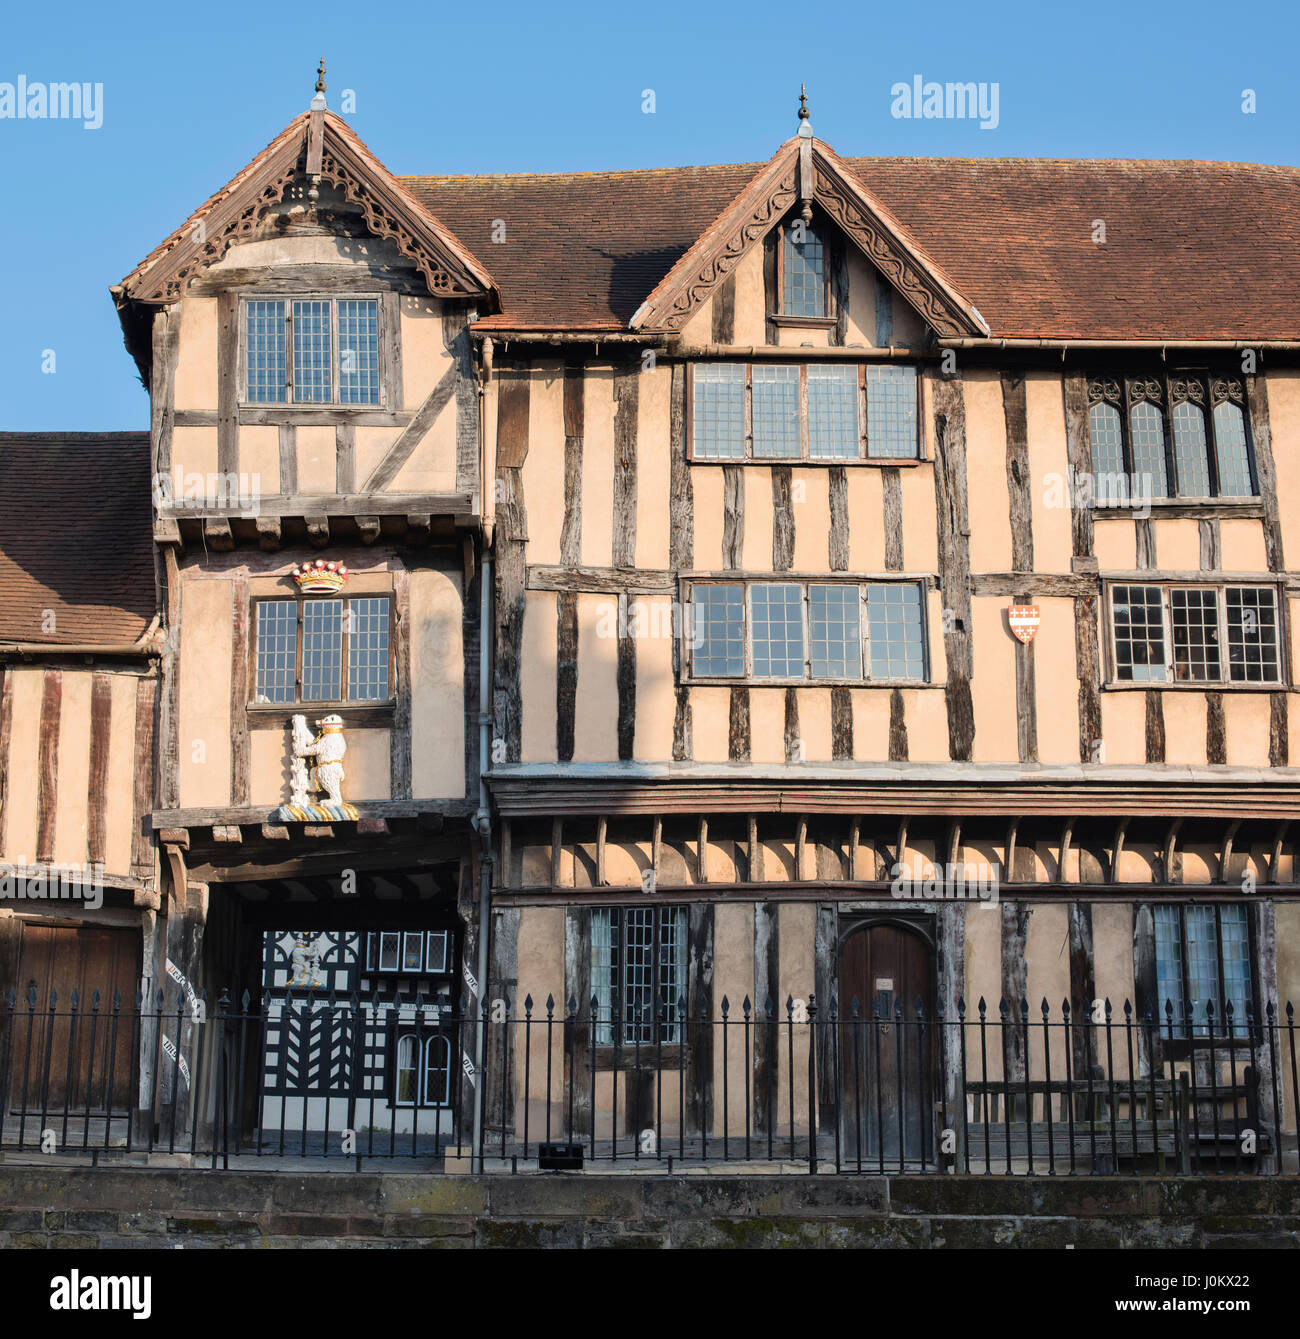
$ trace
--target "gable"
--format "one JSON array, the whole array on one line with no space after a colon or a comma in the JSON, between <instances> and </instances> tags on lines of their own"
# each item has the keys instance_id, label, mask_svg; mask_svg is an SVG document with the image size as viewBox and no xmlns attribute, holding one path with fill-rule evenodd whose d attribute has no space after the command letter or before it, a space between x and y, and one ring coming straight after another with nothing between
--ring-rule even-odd
<instances>
[{"instance_id":1,"label":"gable","mask_svg":"<svg viewBox=\"0 0 1300 1339\"><path fill-rule=\"evenodd\" d=\"M319 182L334 186L360 211L367 229L377 238L390 240L418 269L432 295L443 298L487 298L495 305L498 296L491 276L474 255L388 172L340 117L318 109L298 116L265 150L195 212L112 291L120 307L130 303L165 304L179 299L203 270L220 260L234 242L251 236L267 213L279 205L287 190L299 182L307 192Z\"/></svg>"},{"instance_id":2,"label":"gable","mask_svg":"<svg viewBox=\"0 0 1300 1339\"><path fill-rule=\"evenodd\" d=\"M891 213L853 178L830 148L808 137L789 141L674 265L630 321L631 329L678 331L747 254L762 243L796 204L810 201L856 247L938 334L946 336L984 336L990 332L974 306L958 292L948 277Z\"/></svg>"}]
</instances>

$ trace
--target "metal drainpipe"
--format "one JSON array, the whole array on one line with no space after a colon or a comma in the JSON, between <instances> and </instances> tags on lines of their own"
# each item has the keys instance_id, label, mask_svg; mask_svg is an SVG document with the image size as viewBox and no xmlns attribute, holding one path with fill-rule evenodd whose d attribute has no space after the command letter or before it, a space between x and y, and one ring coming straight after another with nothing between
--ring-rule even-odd
<instances>
[{"instance_id":1,"label":"metal drainpipe","mask_svg":"<svg viewBox=\"0 0 1300 1339\"><path fill-rule=\"evenodd\" d=\"M486 1045L483 1000L488 981L491 873L493 861L491 821L486 775L490 762L490 694L492 637L491 632L492 554L486 534L481 554L479 740L480 777L479 782L479 807L473 821L480 838L480 878L479 929L475 1040L475 1081L471 1165L472 1173L475 1151L480 1148L483 1127ZM480 1157L479 1172L484 1170Z\"/></svg>"}]
</instances>

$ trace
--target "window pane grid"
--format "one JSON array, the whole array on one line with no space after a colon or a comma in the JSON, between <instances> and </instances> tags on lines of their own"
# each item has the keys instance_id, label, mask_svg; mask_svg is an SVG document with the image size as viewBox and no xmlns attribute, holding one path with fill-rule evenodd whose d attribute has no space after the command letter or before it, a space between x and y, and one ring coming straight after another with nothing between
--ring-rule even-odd
<instances>
[{"instance_id":1,"label":"window pane grid","mask_svg":"<svg viewBox=\"0 0 1300 1339\"><path fill-rule=\"evenodd\" d=\"M1255 491L1252 484L1243 410L1235 404L1225 401L1214 408L1214 432L1216 441L1219 491L1221 496L1253 496Z\"/></svg>"},{"instance_id":2,"label":"window pane grid","mask_svg":"<svg viewBox=\"0 0 1300 1339\"><path fill-rule=\"evenodd\" d=\"M389 601L387 597L369 597L349 600L348 647L348 673L347 677L348 699L356 701L381 701L389 698Z\"/></svg>"},{"instance_id":3,"label":"window pane grid","mask_svg":"<svg viewBox=\"0 0 1300 1339\"><path fill-rule=\"evenodd\" d=\"M1147 400L1133 405L1130 415L1130 435L1135 478L1132 492L1151 497L1165 497L1168 493L1164 450L1163 415L1160 409Z\"/></svg>"},{"instance_id":4,"label":"window pane grid","mask_svg":"<svg viewBox=\"0 0 1300 1339\"><path fill-rule=\"evenodd\" d=\"M744 364L706 364L694 368L693 416L694 454L703 459L740 459L745 457L745 414L746 370Z\"/></svg>"},{"instance_id":5,"label":"window pane grid","mask_svg":"<svg viewBox=\"0 0 1300 1339\"><path fill-rule=\"evenodd\" d=\"M1275 593L1271 588L1228 587L1225 594L1226 601L1229 674L1232 681L1255 682L1276 682L1278 678L1278 636Z\"/></svg>"},{"instance_id":6,"label":"window pane grid","mask_svg":"<svg viewBox=\"0 0 1300 1339\"><path fill-rule=\"evenodd\" d=\"M801 457L800 375L798 367L783 365L760 365L752 369L752 424L754 457L788 459Z\"/></svg>"},{"instance_id":7,"label":"window pane grid","mask_svg":"<svg viewBox=\"0 0 1300 1339\"><path fill-rule=\"evenodd\" d=\"M374 300L339 300L337 304L339 361L339 402L346 404L379 404L379 329L378 302Z\"/></svg>"},{"instance_id":8,"label":"window pane grid","mask_svg":"<svg viewBox=\"0 0 1300 1339\"><path fill-rule=\"evenodd\" d=\"M1104 498L1109 501L1114 491L1113 481L1124 474L1124 468L1120 414L1115 406L1104 401L1093 404L1089 411L1089 419L1094 477L1094 496L1100 501Z\"/></svg>"},{"instance_id":9,"label":"window pane grid","mask_svg":"<svg viewBox=\"0 0 1300 1339\"><path fill-rule=\"evenodd\" d=\"M1116 656L1116 672L1118 679L1133 681L1162 681L1166 679L1162 598L1160 588L1153 586L1117 586L1112 589L1112 611Z\"/></svg>"},{"instance_id":10,"label":"window pane grid","mask_svg":"<svg viewBox=\"0 0 1300 1339\"><path fill-rule=\"evenodd\" d=\"M802 587L795 585L755 585L751 590L753 625L753 673L755 677L804 677L804 659L802 605Z\"/></svg>"},{"instance_id":11,"label":"window pane grid","mask_svg":"<svg viewBox=\"0 0 1300 1339\"><path fill-rule=\"evenodd\" d=\"M341 698L342 630L342 602L337 600L311 600L303 602L302 664L302 701L337 701Z\"/></svg>"},{"instance_id":12,"label":"window pane grid","mask_svg":"<svg viewBox=\"0 0 1300 1339\"><path fill-rule=\"evenodd\" d=\"M812 228L801 224L789 226L785 232L783 261L784 277L783 310L785 315L819 317L825 316L824 251L822 243ZM801 231L802 241L796 240Z\"/></svg>"},{"instance_id":13,"label":"window pane grid","mask_svg":"<svg viewBox=\"0 0 1300 1339\"><path fill-rule=\"evenodd\" d=\"M860 453L858 407L857 369L853 367L809 367L807 374L809 429L809 456L814 459L857 459Z\"/></svg>"},{"instance_id":14,"label":"window pane grid","mask_svg":"<svg viewBox=\"0 0 1300 1339\"><path fill-rule=\"evenodd\" d=\"M814 585L809 588L809 624L811 660L811 672L814 677L851 678L858 679L862 674L862 657L859 588L848 585Z\"/></svg>"},{"instance_id":15,"label":"window pane grid","mask_svg":"<svg viewBox=\"0 0 1300 1339\"><path fill-rule=\"evenodd\" d=\"M1220 668L1217 596L1214 591L1192 588L1173 588L1170 593L1174 678L1179 681L1220 680Z\"/></svg>"},{"instance_id":16,"label":"window pane grid","mask_svg":"<svg viewBox=\"0 0 1300 1339\"><path fill-rule=\"evenodd\" d=\"M296 692L297 624L297 601L261 601L257 607L257 628L255 702L282 703L295 701Z\"/></svg>"},{"instance_id":17,"label":"window pane grid","mask_svg":"<svg viewBox=\"0 0 1300 1339\"><path fill-rule=\"evenodd\" d=\"M696 584L692 589L693 677L742 678L746 673L746 650L752 678L862 680L868 663L872 679L925 681L925 603L922 585L910 582L861 584L851 583L776 584L763 582L748 586L749 630L745 625L745 586ZM864 590L867 602L867 652L863 648L863 617L861 605ZM805 598L808 630L805 656Z\"/></svg>"},{"instance_id":18,"label":"window pane grid","mask_svg":"<svg viewBox=\"0 0 1300 1339\"><path fill-rule=\"evenodd\" d=\"M294 401L301 403L330 403L332 396L331 305L329 301L295 300L293 307Z\"/></svg>"},{"instance_id":19,"label":"window pane grid","mask_svg":"<svg viewBox=\"0 0 1300 1339\"><path fill-rule=\"evenodd\" d=\"M1193 497L1210 497L1210 487L1206 427L1204 413L1200 407L1187 400L1175 405L1172 414L1172 426L1177 478L1177 491L1180 496Z\"/></svg>"},{"instance_id":20,"label":"window pane grid","mask_svg":"<svg viewBox=\"0 0 1300 1339\"><path fill-rule=\"evenodd\" d=\"M266 403L283 403L286 397L286 338L285 305L283 301L250 300L246 303L245 316L246 388L248 401Z\"/></svg>"},{"instance_id":21,"label":"window pane grid","mask_svg":"<svg viewBox=\"0 0 1300 1339\"><path fill-rule=\"evenodd\" d=\"M924 641L921 590L919 586L899 583L868 586L868 615L871 673L872 679L922 679L924 675Z\"/></svg>"},{"instance_id":22,"label":"window pane grid","mask_svg":"<svg viewBox=\"0 0 1300 1339\"><path fill-rule=\"evenodd\" d=\"M915 458L918 454L915 368L909 366L872 364L865 368L867 400L867 447L869 456L888 458Z\"/></svg>"},{"instance_id":23,"label":"window pane grid","mask_svg":"<svg viewBox=\"0 0 1300 1339\"><path fill-rule=\"evenodd\" d=\"M744 649L744 611L743 588L739 586L696 586L692 593L693 668L696 675L734 677L745 673Z\"/></svg>"}]
</instances>

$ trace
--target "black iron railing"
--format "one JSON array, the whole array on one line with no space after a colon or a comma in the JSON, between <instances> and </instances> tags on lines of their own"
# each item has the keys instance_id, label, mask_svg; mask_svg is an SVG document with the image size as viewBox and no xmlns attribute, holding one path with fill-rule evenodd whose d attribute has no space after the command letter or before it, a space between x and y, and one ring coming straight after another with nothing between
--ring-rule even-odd
<instances>
[{"instance_id":1,"label":"black iron railing","mask_svg":"<svg viewBox=\"0 0 1300 1339\"><path fill-rule=\"evenodd\" d=\"M1027 1174L1296 1174L1300 1072L1293 1006L1234 1009L1232 1002L1138 1016L1131 1007L1007 1004L934 1009L819 1005L817 1000L687 1006L620 1013L618 1006L488 996L479 1009L416 997L338 998L304 990L261 998L165 1001L163 994L38 1000L34 988L21 1000L11 991L0 1015L0 1147L6 1153L122 1160L161 1155L216 1168L308 1159L343 1169L406 1158L432 1168L515 1171L632 1164L647 1168L785 1163L809 1172Z\"/></svg>"}]
</instances>

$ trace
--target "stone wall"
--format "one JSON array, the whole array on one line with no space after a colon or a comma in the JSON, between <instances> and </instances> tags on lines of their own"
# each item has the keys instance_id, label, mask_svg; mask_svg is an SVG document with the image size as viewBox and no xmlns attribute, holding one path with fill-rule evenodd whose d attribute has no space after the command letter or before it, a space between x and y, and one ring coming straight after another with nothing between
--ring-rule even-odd
<instances>
[{"instance_id":1,"label":"stone wall","mask_svg":"<svg viewBox=\"0 0 1300 1339\"><path fill-rule=\"evenodd\" d=\"M0 1167L0 1247L297 1246L339 1244L372 1247L536 1247L1011 1246L1131 1248L1144 1247L1300 1247L1300 1179L1226 1176L1183 1180L1122 1177L1040 1178L654 1175L648 1174L549 1176L311 1173L21 1167Z\"/></svg>"}]
</instances>

